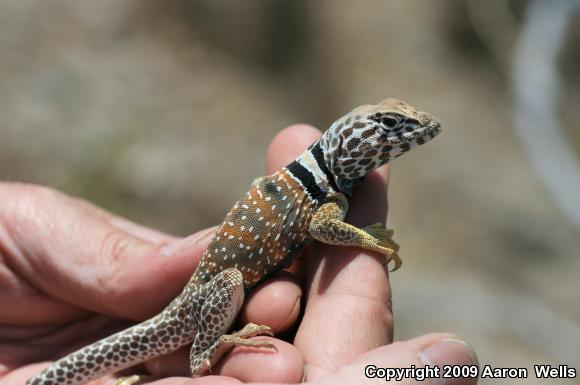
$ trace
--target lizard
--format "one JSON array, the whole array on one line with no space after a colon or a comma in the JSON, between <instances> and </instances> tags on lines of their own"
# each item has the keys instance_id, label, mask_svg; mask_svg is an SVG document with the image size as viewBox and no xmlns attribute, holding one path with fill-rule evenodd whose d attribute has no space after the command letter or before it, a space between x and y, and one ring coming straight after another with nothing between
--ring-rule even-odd
<instances>
[{"instance_id":1,"label":"lizard","mask_svg":"<svg viewBox=\"0 0 580 385\"><path fill-rule=\"evenodd\" d=\"M155 357L169 353L191 343L190 366L192 376L204 375L229 349L236 345L276 349L270 341L249 338L261 334L274 335L268 326L249 323L239 331L227 334L234 322L248 292L259 282L279 270L288 266L312 239L331 245L354 246L387 255L386 265L393 260L395 270L400 268L399 245L392 239L394 232L377 223L360 229L344 221L353 188L370 172L435 137L441 130L439 120L395 98L388 98L375 105L361 105L335 121L327 131L295 160L272 175L257 178L246 193L231 209L218 229L190 279L180 294L156 316L78 350L58 360L27 381L26 385L78 385L107 374L116 372ZM129 385L138 381L140 376L130 376L117 381L118 385Z\"/></svg>"}]
</instances>

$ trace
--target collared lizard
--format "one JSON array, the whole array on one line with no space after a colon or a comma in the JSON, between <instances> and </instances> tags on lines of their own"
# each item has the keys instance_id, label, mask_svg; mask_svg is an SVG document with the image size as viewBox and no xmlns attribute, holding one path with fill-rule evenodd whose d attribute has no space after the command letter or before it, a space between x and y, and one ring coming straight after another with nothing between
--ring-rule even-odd
<instances>
[{"instance_id":1,"label":"collared lizard","mask_svg":"<svg viewBox=\"0 0 580 385\"><path fill-rule=\"evenodd\" d=\"M371 171L432 138L440 132L440 125L436 118L392 97L374 105L360 106L333 123L325 133L294 161L274 174L256 179L249 190L232 208L219 228L191 278L183 290L162 312L150 319L83 348L60 359L27 381L27 385L76 385L176 350L181 346L192 343L190 362L192 376L202 375L234 345L274 348L269 341L248 339L259 334L272 334L271 329L262 325L248 324L240 331L227 335L243 303L245 294L259 281L290 264L295 256L313 239L332 245L355 246L387 255L396 270L402 264L397 252L399 247L392 239L393 232L377 224L360 229L342 221L348 209L348 198L352 193L353 187ZM138 377L131 377L118 383L133 384Z\"/></svg>"}]
</instances>

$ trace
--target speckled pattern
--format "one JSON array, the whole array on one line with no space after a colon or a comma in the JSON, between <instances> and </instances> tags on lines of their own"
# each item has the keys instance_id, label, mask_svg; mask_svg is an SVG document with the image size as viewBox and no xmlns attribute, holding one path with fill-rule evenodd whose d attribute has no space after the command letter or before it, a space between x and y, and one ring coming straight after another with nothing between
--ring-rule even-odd
<instances>
[{"instance_id":1,"label":"speckled pattern","mask_svg":"<svg viewBox=\"0 0 580 385\"><path fill-rule=\"evenodd\" d=\"M213 239L192 278L191 282L197 285L204 283L221 270L227 268L235 268L241 271L244 276L244 286L249 288L266 276L290 262L290 257L300 250L308 237L308 226L312 214L320 203L310 197L296 180L290 176L287 170L283 169L269 177L261 178L229 212Z\"/></svg>"},{"instance_id":2,"label":"speckled pattern","mask_svg":"<svg viewBox=\"0 0 580 385\"><path fill-rule=\"evenodd\" d=\"M195 289L188 287L160 314L146 321L83 348L59 360L36 376L27 381L26 385L57 385L80 384L108 373L123 369L157 356L169 353L184 345L192 342L199 332L195 325L204 325L204 333L197 338L202 343L208 343L217 338L229 328L243 302L243 277L236 269L228 269L216 275L207 283ZM220 335L214 336L211 331L215 331Z\"/></svg>"},{"instance_id":3,"label":"speckled pattern","mask_svg":"<svg viewBox=\"0 0 580 385\"><path fill-rule=\"evenodd\" d=\"M167 353L193 342L190 356L192 375L202 374L233 344L268 347L270 343L246 339L260 332L268 332L269 328L250 324L240 333L224 338L243 303L244 293L265 277L287 266L309 241L314 239L331 244L355 246L385 254L399 266L398 245L391 239L392 230L371 226L360 229L343 222L352 188L369 172L432 138L440 132L440 125L436 119L397 99L386 99L376 105L361 106L334 122L324 134L293 162L272 175L258 179L228 213L186 287L160 314L142 323L79 350L59 360L28 381L26 385L75 385Z\"/></svg>"}]
</instances>

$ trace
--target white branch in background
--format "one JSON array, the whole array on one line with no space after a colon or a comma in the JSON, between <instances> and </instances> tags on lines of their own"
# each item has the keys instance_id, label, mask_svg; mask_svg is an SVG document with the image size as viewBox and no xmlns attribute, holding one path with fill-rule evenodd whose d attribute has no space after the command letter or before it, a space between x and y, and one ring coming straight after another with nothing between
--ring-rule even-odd
<instances>
[{"instance_id":1,"label":"white branch in background","mask_svg":"<svg viewBox=\"0 0 580 385\"><path fill-rule=\"evenodd\" d=\"M504 0L466 0L467 11L467 15L472 27L482 42L493 56L497 65L503 73L508 74L511 70L512 54L515 43L515 39L520 28L520 24L514 15L508 1Z\"/></svg>"},{"instance_id":2,"label":"white branch in background","mask_svg":"<svg viewBox=\"0 0 580 385\"><path fill-rule=\"evenodd\" d=\"M561 87L557 69L557 58L565 39L566 28L574 11L580 8L580 0L533 0L529 6L526 20L516 47L512 69L512 85L515 105L514 116L515 126L532 166L545 185L558 206L570 221L580 231L580 166L570 145L563 132L557 111Z\"/></svg>"}]
</instances>

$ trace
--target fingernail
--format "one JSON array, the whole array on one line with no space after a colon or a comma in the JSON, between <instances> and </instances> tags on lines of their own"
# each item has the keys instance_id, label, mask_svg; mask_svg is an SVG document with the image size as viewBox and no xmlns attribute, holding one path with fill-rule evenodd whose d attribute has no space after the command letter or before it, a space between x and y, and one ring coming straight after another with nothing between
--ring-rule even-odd
<instances>
[{"instance_id":1,"label":"fingernail","mask_svg":"<svg viewBox=\"0 0 580 385\"><path fill-rule=\"evenodd\" d=\"M160 253L165 256L170 256L184 251L192 247L198 243L208 238L213 237L218 227L213 227L192 235L185 238L179 239L169 243L160 248Z\"/></svg>"},{"instance_id":2,"label":"fingernail","mask_svg":"<svg viewBox=\"0 0 580 385\"><path fill-rule=\"evenodd\" d=\"M475 353L471 346L465 341L451 338L447 338L439 341L419 353L418 358L426 365L432 366L437 366L441 369L440 374L443 374L443 366L450 366L454 365L459 366L470 365L479 366L478 361ZM440 378L433 378L433 385L465 384L465 378L451 376L447 379L440 375ZM473 378L473 383L477 383L477 378Z\"/></svg>"}]
</instances>

